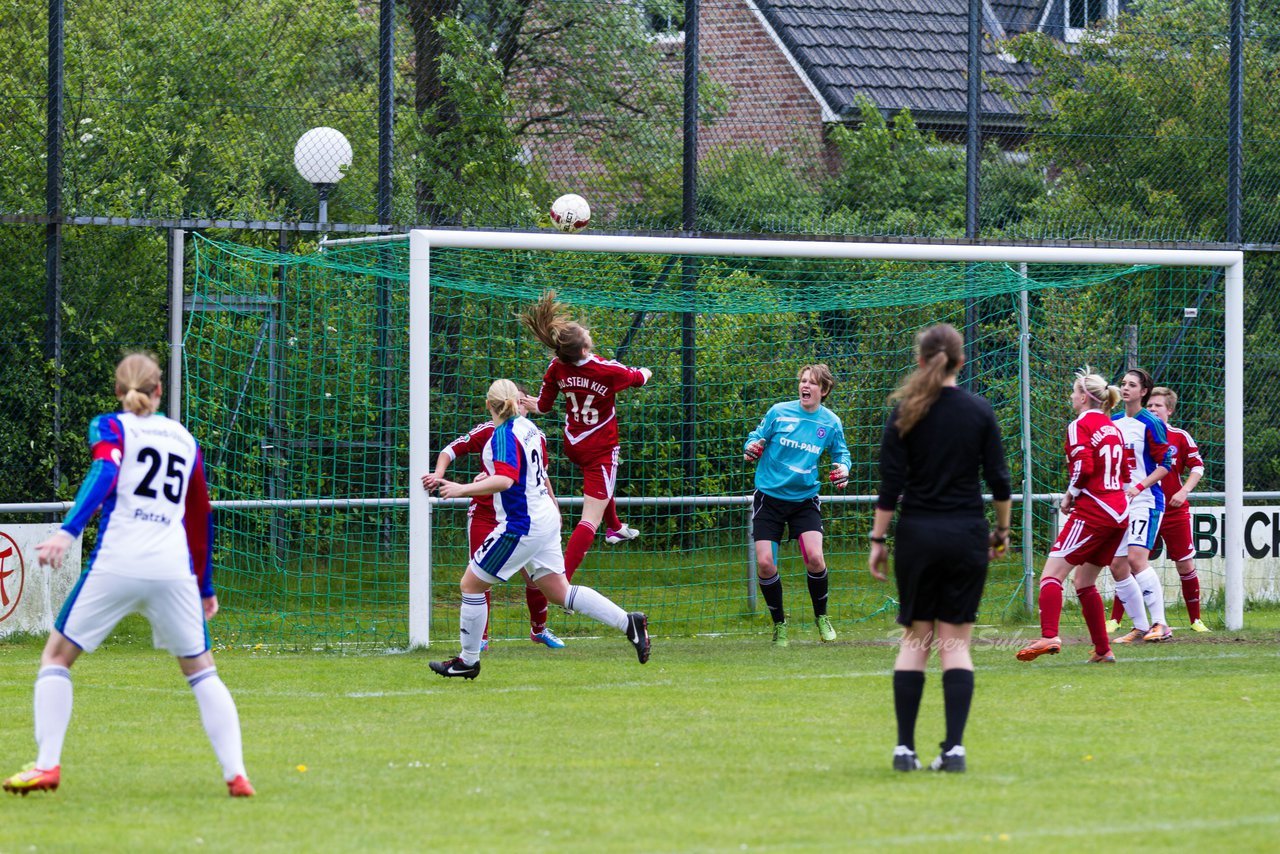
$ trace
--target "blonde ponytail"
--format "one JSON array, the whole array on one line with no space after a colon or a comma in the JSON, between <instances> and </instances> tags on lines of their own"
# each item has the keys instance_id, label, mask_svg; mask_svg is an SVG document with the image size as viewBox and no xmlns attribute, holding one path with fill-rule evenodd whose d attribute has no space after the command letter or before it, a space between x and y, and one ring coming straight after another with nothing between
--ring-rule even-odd
<instances>
[{"instance_id":1,"label":"blonde ponytail","mask_svg":"<svg viewBox=\"0 0 1280 854\"><path fill-rule=\"evenodd\" d=\"M515 383L508 379L500 379L494 381L489 387L486 397L486 403L496 423L501 424L518 414L518 404L521 394Z\"/></svg>"},{"instance_id":2,"label":"blonde ponytail","mask_svg":"<svg viewBox=\"0 0 1280 854\"><path fill-rule=\"evenodd\" d=\"M1108 384L1105 378L1097 374L1090 366L1086 365L1076 372L1075 385L1093 402L1104 412L1109 412L1116 408L1121 398L1120 389L1116 386Z\"/></svg>"},{"instance_id":3,"label":"blonde ponytail","mask_svg":"<svg viewBox=\"0 0 1280 854\"><path fill-rule=\"evenodd\" d=\"M160 386L161 374L158 364L153 357L145 353L132 353L124 358L116 367L115 376L115 393L125 410L139 416L147 416L153 414L159 406L154 394Z\"/></svg>"}]
</instances>

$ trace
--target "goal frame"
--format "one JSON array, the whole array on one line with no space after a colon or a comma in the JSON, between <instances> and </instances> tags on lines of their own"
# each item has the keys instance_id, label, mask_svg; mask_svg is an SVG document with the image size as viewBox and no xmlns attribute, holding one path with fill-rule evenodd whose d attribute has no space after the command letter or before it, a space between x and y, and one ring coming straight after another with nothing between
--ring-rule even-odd
<instances>
[{"instance_id":1,"label":"goal frame","mask_svg":"<svg viewBox=\"0 0 1280 854\"><path fill-rule=\"evenodd\" d=\"M561 233L417 229L409 231L409 463L411 472L429 471L430 375L431 249L438 248L753 257L1028 264L1137 265L1222 268L1225 288L1224 343L1225 388L1223 397L1225 522L1225 621L1228 631L1243 627L1243 426L1244 256L1241 250L1039 246L1003 244L945 244L731 238L670 237L591 233L568 235ZM431 602L431 517L435 502L416 477L409 477L409 647L429 647ZM381 242L389 237L328 241L324 245ZM1033 497L1023 494L1024 510Z\"/></svg>"}]
</instances>

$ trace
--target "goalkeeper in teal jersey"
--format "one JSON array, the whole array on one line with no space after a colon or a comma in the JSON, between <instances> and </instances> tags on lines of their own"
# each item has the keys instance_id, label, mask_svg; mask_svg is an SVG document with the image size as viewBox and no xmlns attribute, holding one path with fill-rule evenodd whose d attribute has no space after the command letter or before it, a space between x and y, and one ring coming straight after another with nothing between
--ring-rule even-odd
<instances>
[{"instance_id":1,"label":"goalkeeper in teal jersey","mask_svg":"<svg viewBox=\"0 0 1280 854\"><path fill-rule=\"evenodd\" d=\"M776 569L777 549L785 532L798 542L807 572L807 583L821 640L835 641L836 633L827 614L828 576L822 547L823 533L819 493L819 460L825 451L833 464L829 478L840 489L846 485L851 461L840 419L822 404L835 387L834 375L826 364L806 365L798 373L799 399L773 405L755 430L750 433L743 450L746 461L757 461L753 499L752 528L760 589L774 624L773 645L784 648L788 641L781 580Z\"/></svg>"}]
</instances>

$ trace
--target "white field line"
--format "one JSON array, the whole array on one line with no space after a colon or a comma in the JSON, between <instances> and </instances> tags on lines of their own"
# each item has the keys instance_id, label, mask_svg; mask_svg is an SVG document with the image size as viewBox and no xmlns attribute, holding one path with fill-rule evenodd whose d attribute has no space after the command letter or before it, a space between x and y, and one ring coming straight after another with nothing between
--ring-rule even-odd
<instances>
[{"instance_id":1,"label":"white field line","mask_svg":"<svg viewBox=\"0 0 1280 854\"><path fill-rule=\"evenodd\" d=\"M983 845L1026 842L1036 840L1088 837L1095 840L1110 835L1141 838L1152 832L1185 832L1219 830L1228 831L1245 826L1280 824L1280 814L1260 814L1226 819L1195 819L1147 822L1128 825L1099 825L1095 824L1050 826L1039 826L1023 830L1005 828L986 832L962 832L873 837L858 837L854 846L857 850L872 850L879 846L915 846L951 843L956 844ZM742 851L759 852L810 850L814 847L811 841L801 843L731 844L725 846L678 849L685 854L723 854ZM939 780L943 775L923 773L919 776ZM1221 840L1229 846L1229 836Z\"/></svg>"},{"instance_id":2,"label":"white field line","mask_svg":"<svg viewBox=\"0 0 1280 854\"><path fill-rule=\"evenodd\" d=\"M681 678L629 679L575 686L574 692L593 692L632 689L645 689L657 686L688 685L693 681L706 685L845 679L885 678L892 672L887 668L870 671L816 672L762 672L756 675L740 675L697 679L685 673ZM426 696L447 694L452 690L442 683L440 687L432 688L328 692L246 688L232 686L234 696L275 697L293 699L370 699ZM1224 652L1211 655L1169 655L1121 660L1121 664L1192 660L1214 660L1280 657L1280 652L1258 653ZM133 686L93 684L87 681L80 683L87 690L96 689L135 692L170 693L186 693L188 689L179 687ZM534 693L564 690L561 684L526 683L490 689L486 693L497 694ZM1061 662L1055 666L1083 666L1085 662ZM518 667L520 662L504 662L505 667ZM1034 672L1035 667L1018 667L1028 673ZM623 656L623 663L635 666Z\"/></svg>"},{"instance_id":3,"label":"white field line","mask_svg":"<svg viewBox=\"0 0 1280 854\"><path fill-rule=\"evenodd\" d=\"M1082 824L1069 826L1037 827L1024 830L999 830L988 833L971 833L919 834L907 836L864 838L858 839L859 845L915 845L944 843L1017 842L1030 839L1089 837L1095 840L1101 836L1120 835L1133 838L1143 838L1153 831L1174 832L1217 830L1228 830L1245 825L1272 825L1280 823L1280 814L1273 813L1222 819L1198 819L1145 821L1141 824L1115 825Z\"/></svg>"}]
</instances>

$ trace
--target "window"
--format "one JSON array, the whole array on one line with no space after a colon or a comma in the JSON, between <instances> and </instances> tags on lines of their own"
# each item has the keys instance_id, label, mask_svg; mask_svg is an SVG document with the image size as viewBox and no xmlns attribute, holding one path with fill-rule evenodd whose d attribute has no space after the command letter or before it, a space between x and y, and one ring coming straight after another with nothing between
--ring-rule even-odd
<instances>
[{"instance_id":1,"label":"window","mask_svg":"<svg viewBox=\"0 0 1280 854\"><path fill-rule=\"evenodd\" d=\"M1064 41L1078 42L1086 29L1095 25L1100 21L1116 17L1118 13L1118 0L1063 0L1064 16Z\"/></svg>"},{"instance_id":2,"label":"window","mask_svg":"<svg viewBox=\"0 0 1280 854\"><path fill-rule=\"evenodd\" d=\"M660 39L681 37L683 33L685 4L683 0L639 0L646 25L653 36Z\"/></svg>"}]
</instances>

